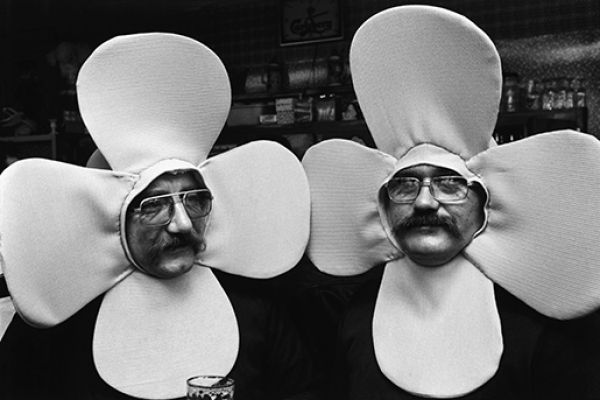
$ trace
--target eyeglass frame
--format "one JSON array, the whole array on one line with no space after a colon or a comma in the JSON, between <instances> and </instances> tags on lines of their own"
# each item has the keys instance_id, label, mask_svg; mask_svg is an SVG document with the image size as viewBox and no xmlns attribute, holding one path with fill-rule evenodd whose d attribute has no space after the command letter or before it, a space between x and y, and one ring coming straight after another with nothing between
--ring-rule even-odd
<instances>
[{"instance_id":1,"label":"eyeglass frame","mask_svg":"<svg viewBox=\"0 0 600 400\"><path fill-rule=\"evenodd\" d=\"M468 196L468 189L473 186L473 182L469 182L468 179L463 176L457 175L441 175L439 176L420 178L413 176L405 176L395 177L389 180L385 185L386 192L390 201L396 204L410 204L415 202L424 186L428 187L430 195L438 202L442 204L459 204L464 202ZM467 190L464 192L464 196L455 200L441 200L436 197L432 190L432 181L442 178L451 178L455 179L457 178L466 183ZM415 180L419 182L419 187L416 192L415 197L409 200L400 201L392 199L389 186L390 182L399 180L401 179Z\"/></svg>"},{"instance_id":2,"label":"eyeglass frame","mask_svg":"<svg viewBox=\"0 0 600 400\"><path fill-rule=\"evenodd\" d=\"M212 210L212 201L214 198L211 191L207 188L200 189L193 189L184 191L168 193L166 194L147 197L141 200L139 205L131 210L132 213L142 214L142 205L147 201L162 198L170 198L171 200L169 207L169 217L166 222L158 224L153 224L145 222L141 218L141 223L147 226L164 226L169 224L173 220L176 201L172 198L176 197L182 204L189 218L194 220L208 216ZM198 193L200 192L206 192L210 195L208 197L210 204L206 213L202 215L191 217L185 203L186 195L190 193Z\"/></svg>"}]
</instances>

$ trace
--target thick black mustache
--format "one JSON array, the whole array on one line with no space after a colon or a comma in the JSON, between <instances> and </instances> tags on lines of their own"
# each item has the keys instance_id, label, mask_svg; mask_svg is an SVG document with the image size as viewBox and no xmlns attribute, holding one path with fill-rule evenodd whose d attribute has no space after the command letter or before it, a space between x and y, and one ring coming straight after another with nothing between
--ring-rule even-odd
<instances>
[{"instance_id":1,"label":"thick black mustache","mask_svg":"<svg viewBox=\"0 0 600 400\"><path fill-rule=\"evenodd\" d=\"M170 235L168 237L164 237L158 240L152 245L148 251L151 257L154 258L158 257L162 252L176 249L182 247L192 247L194 253L198 253L202 251L206 248L206 244L203 235L192 231L191 233Z\"/></svg>"},{"instance_id":2,"label":"thick black mustache","mask_svg":"<svg viewBox=\"0 0 600 400\"><path fill-rule=\"evenodd\" d=\"M461 233L457 227L455 219L450 216L440 216L436 214L428 214L424 215L414 215L403 220L396 224L393 228L394 234L397 235L411 228L425 226L441 226L448 230L450 234L456 237L460 237Z\"/></svg>"}]
</instances>

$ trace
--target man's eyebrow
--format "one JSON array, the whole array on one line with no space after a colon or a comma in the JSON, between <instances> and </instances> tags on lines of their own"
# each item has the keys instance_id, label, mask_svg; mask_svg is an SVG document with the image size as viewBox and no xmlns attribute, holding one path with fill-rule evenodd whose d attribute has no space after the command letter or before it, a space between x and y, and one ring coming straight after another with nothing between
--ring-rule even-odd
<instances>
[{"instance_id":1,"label":"man's eyebrow","mask_svg":"<svg viewBox=\"0 0 600 400\"><path fill-rule=\"evenodd\" d=\"M160 188L150 188L146 190L140 194L141 198L145 198L149 197L165 195L193 190L202 189L207 189L202 185L194 183L190 183L189 185L183 185L180 189L175 192L168 190Z\"/></svg>"},{"instance_id":2,"label":"man's eyebrow","mask_svg":"<svg viewBox=\"0 0 600 400\"><path fill-rule=\"evenodd\" d=\"M140 193L140 198L145 198L162 195L169 194L170 192L166 190L158 188L149 188Z\"/></svg>"}]
</instances>

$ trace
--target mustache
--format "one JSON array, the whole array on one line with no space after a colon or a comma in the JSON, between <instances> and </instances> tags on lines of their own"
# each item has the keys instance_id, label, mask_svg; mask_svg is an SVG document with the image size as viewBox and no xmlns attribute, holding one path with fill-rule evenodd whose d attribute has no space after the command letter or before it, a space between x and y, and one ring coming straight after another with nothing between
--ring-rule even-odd
<instances>
[{"instance_id":1,"label":"mustache","mask_svg":"<svg viewBox=\"0 0 600 400\"><path fill-rule=\"evenodd\" d=\"M205 250L206 244L203 234L196 232L191 232L184 234L173 234L161 237L152 244L148 250L149 255L154 258L158 257L162 252L176 249L182 247L191 247L196 254Z\"/></svg>"},{"instance_id":2,"label":"mustache","mask_svg":"<svg viewBox=\"0 0 600 400\"><path fill-rule=\"evenodd\" d=\"M461 233L458 228L455 219L450 216L440 216L436 214L428 214L426 215L414 215L406 218L396 224L393 228L393 233L397 235L403 231L416 227L427 226L439 226L443 227L452 235L456 237L461 237Z\"/></svg>"}]
</instances>

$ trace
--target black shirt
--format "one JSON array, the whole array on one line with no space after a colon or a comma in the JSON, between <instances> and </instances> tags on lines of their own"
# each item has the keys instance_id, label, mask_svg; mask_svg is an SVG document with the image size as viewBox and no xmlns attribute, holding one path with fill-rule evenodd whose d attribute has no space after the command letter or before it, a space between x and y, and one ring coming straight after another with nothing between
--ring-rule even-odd
<instances>
[{"instance_id":1,"label":"black shirt","mask_svg":"<svg viewBox=\"0 0 600 400\"><path fill-rule=\"evenodd\" d=\"M94 326L103 296L99 296L70 318L57 326L46 329L38 329L29 326L16 314L0 344L0 399L65 399L102 399L119 400L133 398L117 391L104 382L98 374L93 362L92 349ZM315 383L314 369L310 358L287 312L258 280L243 278L215 271L216 275L228 296L235 312L240 333L240 344L238 357L229 376L235 380L235 400L254 400L296 398L309 399ZM181 386L185 389L185 379Z\"/></svg>"}]
</instances>

